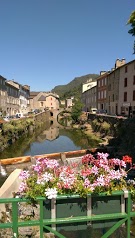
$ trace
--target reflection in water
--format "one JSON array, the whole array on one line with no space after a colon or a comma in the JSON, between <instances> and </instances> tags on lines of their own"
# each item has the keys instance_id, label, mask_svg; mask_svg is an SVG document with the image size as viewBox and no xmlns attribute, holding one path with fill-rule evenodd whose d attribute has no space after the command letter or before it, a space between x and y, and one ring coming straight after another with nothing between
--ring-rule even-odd
<instances>
[{"instance_id":1,"label":"reflection in water","mask_svg":"<svg viewBox=\"0 0 135 238\"><path fill-rule=\"evenodd\" d=\"M50 153L61 152L78 150L83 149L87 149L97 147L99 141L91 139L90 137L88 138L81 130L69 129L70 127L65 127L68 128L67 130L56 122L52 122L54 123L52 124L47 127L42 128L34 133L33 132L30 134L23 137L7 149L4 152L0 153L0 157L1 159L5 158L20 157L18 156L32 155L30 156L45 154Z\"/></svg>"},{"instance_id":2,"label":"reflection in water","mask_svg":"<svg viewBox=\"0 0 135 238\"><path fill-rule=\"evenodd\" d=\"M47 136L45 140L41 142L38 141L34 142L30 145L30 149L25 152L24 155L34 155L45 154L59 152L70 151L77 150L81 149L81 146L76 146L74 142L69 138L65 135L60 134L62 135L59 136L59 134L53 134L53 130L49 130L51 131L47 131ZM62 132L62 130L60 128L61 134Z\"/></svg>"}]
</instances>

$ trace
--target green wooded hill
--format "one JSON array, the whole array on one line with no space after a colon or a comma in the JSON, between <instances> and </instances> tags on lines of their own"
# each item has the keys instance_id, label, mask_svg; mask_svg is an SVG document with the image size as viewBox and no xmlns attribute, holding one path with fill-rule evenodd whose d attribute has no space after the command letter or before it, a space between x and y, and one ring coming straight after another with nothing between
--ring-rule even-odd
<instances>
[{"instance_id":1,"label":"green wooded hill","mask_svg":"<svg viewBox=\"0 0 135 238\"><path fill-rule=\"evenodd\" d=\"M60 85L56 86L53 90L52 88L52 92L54 92L60 96L60 99L64 99L72 96L76 97L80 97L82 89L82 84L86 82L87 80L92 79L95 81L96 79L99 75L97 74L88 74L83 76L77 77L75 77L72 81L65 85Z\"/></svg>"}]
</instances>

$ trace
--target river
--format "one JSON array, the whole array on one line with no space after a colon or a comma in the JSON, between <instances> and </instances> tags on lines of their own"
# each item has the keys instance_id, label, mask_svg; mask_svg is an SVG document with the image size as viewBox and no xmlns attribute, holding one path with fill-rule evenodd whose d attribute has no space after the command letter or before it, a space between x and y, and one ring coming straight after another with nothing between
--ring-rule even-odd
<instances>
[{"instance_id":1,"label":"river","mask_svg":"<svg viewBox=\"0 0 135 238\"><path fill-rule=\"evenodd\" d=\"M66 127L66 128L61 126L57 123L56 123L52 125L48 125L38 130L34 133L30 133L30 134L24 136L8 148L2 152L0 154L0 159L12 158L17 157L30 155L32 156L46 154L61 152L72 151L83 149L88 149L97 147L98 143L98 141L92 139L84 134L82 130L71 129L70 127ZM0 186L2 185L6 178L0 175Z\"/></svg>"},{"instance_id":2,"label":"river","mask_svg":"<svg viewBox=\"0 0 135 238\"><path fill-rule=\"evenodd\" d=\"M71 151L83 149L88 149L96 147L98 145L98 141L92 139L84 134L82 130L60 127L59 123L54 125L50 125L50 126L46 128L43 128L35 133L30 134L26 136L24 136L0 154L0 159L16 157L30 155L32 156L37 155L52 153L59 152Z\"/></svg>"}]
</instances>

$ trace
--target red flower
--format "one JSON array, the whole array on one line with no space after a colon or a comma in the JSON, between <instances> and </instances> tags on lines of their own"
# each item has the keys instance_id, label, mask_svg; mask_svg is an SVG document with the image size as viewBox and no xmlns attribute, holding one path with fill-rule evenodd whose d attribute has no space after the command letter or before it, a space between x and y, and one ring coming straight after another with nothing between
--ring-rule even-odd
<instances>
[{"instance_id":1,"label":"red flower","mask_svg":"<svg viewBox=\"0 0 135 238\"><path fill-rule=\"evenodd\" d=\"M122 157L122 160L126 163L130 163L132 166L132 158L130 156L126 155Z\"/></svg>"}]
</instances>

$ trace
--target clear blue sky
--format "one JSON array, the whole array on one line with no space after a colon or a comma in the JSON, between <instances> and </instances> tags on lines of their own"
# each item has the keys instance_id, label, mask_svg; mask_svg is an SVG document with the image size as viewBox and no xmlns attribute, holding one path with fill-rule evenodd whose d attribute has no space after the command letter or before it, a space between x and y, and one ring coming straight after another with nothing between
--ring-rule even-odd
<instances>
[{"instance_id":1,"label":"clear blue sky","mask_svg":"<svg viewBox=\"0 0 135 238\"><path fill-rule=\"evenodd\" d=\"M101 70L109 70L114 67L116 58L125 58L127 63L135 58L133 54L133 43L135 38L128 34L129 26L125 25L132 11L135 10L135 0L19 0L0 0L0 74L9 80L13 79L19 83L29 85L32 91L49 91L58 85L64 85L70 82L76 77L92 73L99 74Z\"/></svg>"}]
</instances>

